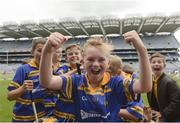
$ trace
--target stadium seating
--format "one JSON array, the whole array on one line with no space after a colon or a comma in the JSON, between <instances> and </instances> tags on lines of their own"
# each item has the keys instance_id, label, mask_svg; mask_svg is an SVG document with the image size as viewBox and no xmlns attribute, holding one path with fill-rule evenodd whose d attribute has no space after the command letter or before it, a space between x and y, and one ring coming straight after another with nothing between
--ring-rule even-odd
<instances>
[{"instance_id":1,"label":"stadium seating","mask_svg":"<svg viewBox=\"0 0 180 123\"><path fill-rule=\"evenodd\" d=\"M166 56L168 63L168 67L176 68L176 66L169 62L176 62L178 63L179 54L178 53L178 47L180 47L180 45L177 41L173 35L160 35L146 36L141 36L141 37L148 50L148 53L151 54L158 51ZM15 63L18 64L27 59L29 59L32 57L30 52L32 40L24 40L22 41L0 41L0 63L7 64ZM133 46L125 43L122 36L117 36L115 37L108 37L109 42L114 46L114 51L111 53L117 55L121 57L124 62L128 64L135 64L138 60L137 54L136 51ZM63 49L70 44L77 44L81 46L86 42L87 38L71 38L64 44ZM63 50L63 55L62 62L65 62L64 54ZM137 65L132 65L135 66Z\"/></svg>"}]
</instances>

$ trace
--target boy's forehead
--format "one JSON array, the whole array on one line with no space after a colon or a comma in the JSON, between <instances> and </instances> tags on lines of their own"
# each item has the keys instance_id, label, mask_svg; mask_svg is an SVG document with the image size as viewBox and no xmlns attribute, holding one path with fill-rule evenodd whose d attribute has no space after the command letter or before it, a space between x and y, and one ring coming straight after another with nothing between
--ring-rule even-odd
<instances>
[{"instance_id":1,"label":"boy's forehead","mask_svg":"<svg viewBox=\"0 0 180 123\"><path fill-rule=\"evenodd\" d=\"M153 57L151 60L151 61L156 60L162 60L163 62L164 59L160 57Z\"/></svg>"},{"instance_id":2,"label":"boy's forehead","mask_svg":"<svg viewBox=\"0 0 180 123\"><path fill-rule=\"evenodd\" d=\"M38 49L43 48L44 44L43 44L40 43L36 45L35 49Z\"/></svg>"},{"instance_id":3,"label":"boy's forehead","mask_svg":"<svg viewBox=\"0 0 180 123\"><path fill-rule=\"evenodd\" d=\"M67 48L66 52L71 52L72 50L75 51L73 50L80 51L80 49L76 47L72 47L68 49Z\"/></svg>"},{"instance_id":4,"label":"boy's forehead","mask_svg":"<svg viewBox=\"0 0 180 123\"><path fill-rule=\"evenodd\" d=\"M84 51L84 56L89 57L101 57L108 58L107 54L106 53L102 51L97 48L87 48L85 52Z\"/></svg>"}]
</instances>

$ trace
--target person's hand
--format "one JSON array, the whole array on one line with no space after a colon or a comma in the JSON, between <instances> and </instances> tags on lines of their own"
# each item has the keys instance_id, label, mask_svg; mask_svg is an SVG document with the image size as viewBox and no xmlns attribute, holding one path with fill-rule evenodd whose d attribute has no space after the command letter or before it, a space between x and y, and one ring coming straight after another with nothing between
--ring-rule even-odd
<instances>
[{"instance_id":1,"label":"person's hand","mask_svg":"<svg viewBox=\"0 0 180 123\"><path fill-rule=\"evenodd\" d=\"M33 81L31 80L25 80L22 86L22 89L25 91L29 91L33 90Z\"/></svg>"},{"instance_id":2,"label":"person's hand","mask_svg":"<svg viewBox=\"0 0 180 123\"><path fill-rule=\"evenodd\" d=\"M152 119L155 121L160 121L158 120L162 117L161 116L160 112L153 110L152 111Z\"/></svg>"},{"instance_id":3,"label":"person's hand","mask_svg":"<svg viewBox=\"0 0 180 123\"><path fill-rule=\"evenodd\" d=\"M144 106L143 111L144 115L143 113L144 117L144 119L148 122L150 122L152 119L152 115L151 108L146 106Z\"/></svg>"},{"instance_id":4,"label":"person's hand","mask_svg":"<svg viewBox=\"0 0 180 123\"><path fill-rule=\"evenodd\" d=\"M51 33L49 37L47 37L48 41L47 45L51 48L53 48L53 52L54 51L60 48L60 47L67 39L65 36L57 32L53 32L55 33Z\"/></svg>"},{"instance_id":5,"label":"person's hand","mask_svg":"<svg viewBox=\"0 0 180 123\"><path fill-rule=\"evenodd\" d=\"M135 30L131 31L130 31L124 34L123 35L126 42L127 43L131 45L132 44L135 48L138 52L139 51L143 48L145 48L145 46L142 41L138 34Z\"/></svg>"}]
</instances>

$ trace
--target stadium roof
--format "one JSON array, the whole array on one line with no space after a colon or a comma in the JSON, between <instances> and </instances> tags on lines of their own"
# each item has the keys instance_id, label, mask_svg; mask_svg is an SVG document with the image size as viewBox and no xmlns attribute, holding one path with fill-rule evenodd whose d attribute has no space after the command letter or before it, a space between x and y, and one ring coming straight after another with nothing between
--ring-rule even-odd
<instances>
[{"instance_id":1,"label":"stadium roof","mask_svg":"<svg viewBox=\"0 0 180 123\"><path fill-rule=\"evenodd\" d=\"M180 26L180 16L175 15L177 16L160 16L138 17L130 17L122 19L115 17L103 17L100 19L96 17L84 17L77 21L75 18L66 18L62 19L57 22L53 20L45 20L41 21L38 23L31 21L25 21L20 23L22 24L18 24L14 22L7 22L3 24L0 28L0 39L7 38L13 38L17 39L22 38L46 37L52 32L59 32L66 36L76 37L77 36L86 36L99 35L103 35L116 34L121 35L126 32L131 30L135 30L139 33L154 33L154 34L162 32L174 33Z\"/></svg>"}]
</instances>

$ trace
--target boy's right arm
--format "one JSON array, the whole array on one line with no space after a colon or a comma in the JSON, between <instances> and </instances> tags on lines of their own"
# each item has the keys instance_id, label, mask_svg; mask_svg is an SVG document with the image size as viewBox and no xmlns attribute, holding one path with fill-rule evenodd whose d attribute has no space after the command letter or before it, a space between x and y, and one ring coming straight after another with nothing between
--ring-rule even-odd
<instances>
[{"instance_id":1,"label":"boy's right arm","mask_svg":"<svg viewBox=\"0 0 180 123\"><path fill-rule=\"evenodd\" d=\"M52 60L53 54L59 47L60 49L60 47L65 40L66 42L66 37L59 33L55 32L56 33L52 33L48 38L48 41L46 43L42 53L40 65L40 82L43 87L55 90L58 90L62 88L62 83L63 83L62 79L58 76L53 76L52 71Z\"/></svg>"}]
</instances>

